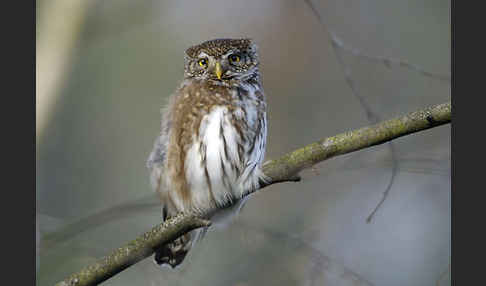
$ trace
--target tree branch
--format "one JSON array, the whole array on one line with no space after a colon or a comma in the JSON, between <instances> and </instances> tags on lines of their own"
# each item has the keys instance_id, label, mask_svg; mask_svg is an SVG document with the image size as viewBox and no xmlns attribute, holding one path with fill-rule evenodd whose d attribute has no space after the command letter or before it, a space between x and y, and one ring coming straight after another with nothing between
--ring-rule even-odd
<instances>
[{"instance_id":1,"label":"tree branch","mask_svg":"<svg viewBox=\"0 0 486 286\"><path fill-rule=\"evenodd\" d=\"M56 286L73 286L96 285L106 280L143 259L151 255L158 246L165 244L190 231L197 228L210 226L212 222L201 219L191 214L185 214L181 213L154 227L149 231L123 246L115 250L107 256L100 259L93 264L72 275L63 281L56 284Z\"/></svg>"},{"instance_id":2,"label":"tree branch","mask_svg":"<svg viewBox=\"0 0 486 286\"><path fill-rule=\"evenodd\" d=\"M321 14L311 0L303 0L310 9L316 18L326 34L327 34L338 63L341 66L344 76L346 82L350 88L352 95L357 98L365 113L369 121L374 124L381 120L379 116L373 111L364 99L359 93L356 84L351 75L351 71L346 65L342 53L345 52L350 54L355 57L367 60L371 62L378 62L389 68L393 65L397 65L400 67L415 71L427 77L438 80L450 83L450 75L439 74L430 72L419 66L399 59L388 58L383 56L375 56L367 54L357 48L345 44L330 27L324 20ZM397 171L397 162L395 149L391 141L389 145L392 164L390 179L381 199L367 218L365 222L370 223L374 215L385 201L393 185Z\"/></svg>"},{"instance_id":3,"label":"tree branch","mask_svg":"<svg viewBox=\"0 0 486 286\"><path fill-rule=\"evenodd\" d=\"M336 156L353 152L358 150L388 142L396 138L449 123L451 119L451 103L447 102L385 121L374 125L347 132L331 137L326 138L289 153L277 159L266 162L263 166L263 171L267 178L260 188L276 183L288 181L299 181L299 172L318 163ZM69 286L94 285L102 282L141 260L151 255L157 247L161 246L194 229L209 226L211 222L196 217L191 214L180 214L175 217L156 226L136 239L117 249L107 256L56 284L56 286ZM249 190L246 195L253 193L258 190Z\"/></svg>"},{"instance_id":4,"label":"tree branch","mask_svg":"<svg viewBox=\"0 0 486 286\"><path fill-rule=\"evenodd\" d=\"M336 156L356 151L365 148L385 143L399 137L445 124L450 123L451 117L451 104L448 102L421 110L410 113L407 115L380 122L374 125L351 131L323 139L287 154L278 159L266 162L263 167L263 172L271 179L265 186L278 182L293 180L299 172L320 162Z\"/></svg>"}]
</instances>

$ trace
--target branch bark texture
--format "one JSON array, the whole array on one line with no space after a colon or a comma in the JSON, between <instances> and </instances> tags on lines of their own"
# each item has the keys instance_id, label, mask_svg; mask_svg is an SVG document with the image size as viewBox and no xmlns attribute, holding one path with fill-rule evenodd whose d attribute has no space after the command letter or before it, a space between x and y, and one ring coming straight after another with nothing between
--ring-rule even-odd
<instances>
[{"instance_id":1,"label":"branch bark texture","mask_svg":"<svg viewBox=\"0 0 486 286\"><path fill-rule=\"evenodd\" d=\"M448 102L410 113L406 115L381 122L374 125L347 132L331 137L326 138L289 153L277 159L266 162L263 166L263 172L268 178L261 188L278 182L295 181L299 179L299 173L303 170L330 158L387 142L403 136L428 129L451 122L451 103ZM209 226L211 222L196 217L191 214L179 214L171 219L156 226L136 239L117 249L107 256L56 284L56 286L68 286L95 285L106 280L139 261L151 255L157 247L161 246L194 229ZM252 193L258 190L248 190L248 194Z\"/></svg>"},{"instance_id":2,"label":"branch bark texture","mask_svg":"<svg viewBox=\"0 0 486 286\"><path fill-rule=\"evenodd\" d=\"M121 247L120 247L107 256L103 257L93 264L86 267L62 281L56 284L56 286L75 286L96 285L106 280L134 264L154 253L155 249L159 246L167 243L192 230L197 228L210 226L211 222L206 220L201 219L190 214L185 214L181 213L176 216L154 227L149 231Z\"/></svg>"},{"instance_id":3,"label":"branch bark texture","mask_svg":"<svg viewBox=\"0 0 486 286\"><path fill-rule=\"evenodd\" d=\"M410 113L404 116L398 117L378 123L374 125L351 131L346 132L335 136L326 138L289 153L275 160L267 161L263 167L263 171L270 179L267 185L279 182L294 180L299 172L320 162L336 156L348 153L390 141L399 137L445 124L451 122L451 103L448 102Z\"/></svg>"}]
</instances>

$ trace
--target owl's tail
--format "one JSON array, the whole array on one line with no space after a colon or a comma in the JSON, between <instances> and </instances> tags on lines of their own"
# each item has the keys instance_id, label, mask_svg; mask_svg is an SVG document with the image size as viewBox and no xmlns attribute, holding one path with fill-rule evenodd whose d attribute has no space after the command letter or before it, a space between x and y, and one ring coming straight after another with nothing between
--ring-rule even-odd
<instances>
[{"instance_id":1,"label":"owl's tail","mask_svg":"<svg viewBox=\"0 0 486 286\"><path fill-rule=\"evenodd\" d=\"M157 265L162 266L168 265L174 268L178 266L184 259L191 248L192 244L190 232L181 237L167 244L163 245L155 251L154 261Z\"/></svg>"},{"instance_id":2,"label":"owl's tail","mask_svg":"<svg viewBox=\"0 0 486 286\"><path fill-rule=\"evenodd\" d=\"M181 264L192 247L203 238L208 228L203 228L201 229L192 231L184 235L169 243L162 246L155 251L154 262L161 267L168 266L175 268Z\"/></svg>"}]
</instances>

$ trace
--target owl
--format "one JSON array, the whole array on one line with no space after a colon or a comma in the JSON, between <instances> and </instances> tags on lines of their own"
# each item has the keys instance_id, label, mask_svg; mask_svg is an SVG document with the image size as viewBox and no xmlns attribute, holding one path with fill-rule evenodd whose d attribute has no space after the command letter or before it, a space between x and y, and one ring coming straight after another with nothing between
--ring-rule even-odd
<instances>
[{"instance_id":1,"label":"owl","mask_svg":"<svg viewBox=\"0 0 486 286\"><path fill-rule=\"evenodd\" d=\"M238 213L246 200L246 193L257 188L265 179L261 166L265 152L267 130L266 115L266 101L261 82L257 46L249 39L214 39L188 48L185 52L184 79L162 112L161 132L156 141L147 162L152 187L159 195L162 205L162 219L165 220L179 212L192 212L202 217L212 220L213 225L220 226L226 224L233 215ZM154 260L159 265L169 265L173 268L180 264L195 242L202 238L206 230L195 230L156 250Z\"/></svg>"}]
</instances>

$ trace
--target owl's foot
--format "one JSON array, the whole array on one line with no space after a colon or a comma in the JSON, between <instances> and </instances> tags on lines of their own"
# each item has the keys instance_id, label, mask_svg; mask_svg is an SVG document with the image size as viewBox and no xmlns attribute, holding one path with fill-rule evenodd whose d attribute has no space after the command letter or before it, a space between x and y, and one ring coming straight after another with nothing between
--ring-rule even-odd
<instances>
[{"instance_id":1,"label":"owl's foot","mask_svg":"<svg viewBox=\"0 0 486 286\"><path fill-rule=\"evenodd\" d=\"M156 250L154 257L154 262L160 266L169 265L173 268L177 267L182 262L189 251L191 247L191 235L188 233L167 244L162 246Z\"/></svg>"}]
</instances>

